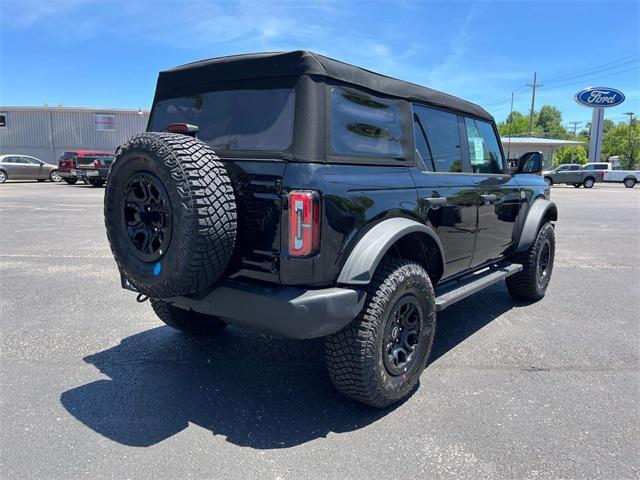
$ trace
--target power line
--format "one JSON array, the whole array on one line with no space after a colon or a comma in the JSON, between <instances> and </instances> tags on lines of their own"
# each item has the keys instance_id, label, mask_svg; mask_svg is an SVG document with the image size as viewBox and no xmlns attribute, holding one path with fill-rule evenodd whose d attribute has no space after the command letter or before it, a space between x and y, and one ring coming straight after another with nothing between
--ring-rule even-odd
<instances>
[{"instance_id":1,"label":"power line","mask_svg":"<svg viewBox=\"0 0 640 480\"><path fill-rule=\"evenodd\" d=\"M632 63L637 62L640 55L636 53L610 62L593 67L580 71L569 74L562 75L545 81L547 84L554 83L585 75L589 75L593 73L599 73L600 70L620 67Z\"/></svg>"}]
</instances>

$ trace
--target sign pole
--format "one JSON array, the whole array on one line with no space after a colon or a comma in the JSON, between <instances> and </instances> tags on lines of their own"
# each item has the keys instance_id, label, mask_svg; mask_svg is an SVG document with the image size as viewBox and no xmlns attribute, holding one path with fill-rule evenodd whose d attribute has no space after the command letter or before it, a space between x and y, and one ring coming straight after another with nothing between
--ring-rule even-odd
<instances>
[{"instance_id":1,"label":"sign pole","mask_svg":"<svg viewBox=\"0 0 640 480\"><path fill-rule=\"evenodd\" d=\"M602 142L604 114L604 108L593 108L590 133L589 156L589 163L600 162L600 157Z\"/></svg>"}]
</instances>

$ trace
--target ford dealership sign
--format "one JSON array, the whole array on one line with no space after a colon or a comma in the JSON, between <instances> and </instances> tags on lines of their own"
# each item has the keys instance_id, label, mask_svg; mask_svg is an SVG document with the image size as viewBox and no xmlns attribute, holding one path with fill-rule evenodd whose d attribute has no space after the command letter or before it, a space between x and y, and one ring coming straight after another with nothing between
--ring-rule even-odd
<instances>
[{"instance_id":1,"label":"ford dealership sign","mask_svg":"<svg viewBox=\"0 0 640 480\"><path fill-rule=\"evenodd\" d=\"M590 87L578 92L574 97L575 101L583 106L595 108L610 107L620 105L625 99L625 95L621 92L615 89L600 87Z\"/></svg>"}]
</instances>

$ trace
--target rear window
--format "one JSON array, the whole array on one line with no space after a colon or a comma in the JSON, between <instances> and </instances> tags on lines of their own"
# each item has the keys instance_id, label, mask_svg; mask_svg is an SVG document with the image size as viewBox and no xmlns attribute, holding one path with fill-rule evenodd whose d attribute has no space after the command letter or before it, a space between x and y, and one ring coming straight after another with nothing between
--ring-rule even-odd
<instances>
[{"instance_id":1,"label":"rear window","mask_svg":"<svg viewBox=\"0 0 640 480\"><path fill-rule=\"evenodd\" d=\"M294 89L262 89L260 90L231 90L215 91L187 97L180 97L157 102L154 106L150 123L150 131L163 131L169 124L186 123L198 126L198 138L207 143L215 150L254 150L279 151L288 149L292 143L294 115Z\"/></svg>"},{"instance_id":2,"label":"rear window","mask_svg":"<svg viewBox=\"0 0 640 480\"><path fill-rule=\"evenodd\" d=\"M375 156L397 158L403 158L402 138L403 134L400 101L378 97L356 90L336 87L331 90L331 116L333 149L336 153L348 155L365 156Z\"/></svg>"},{"instance_id":3,"label":"rear window","mask_svg":"<svg viewBox=\"0 0 640 480\"><path fill-rule=\"evenodd\" d=\"M59 160L67 160L72 159L76 157L76 154L73 152L65 152L60 158Z\"/></svg>"}]
</instances>

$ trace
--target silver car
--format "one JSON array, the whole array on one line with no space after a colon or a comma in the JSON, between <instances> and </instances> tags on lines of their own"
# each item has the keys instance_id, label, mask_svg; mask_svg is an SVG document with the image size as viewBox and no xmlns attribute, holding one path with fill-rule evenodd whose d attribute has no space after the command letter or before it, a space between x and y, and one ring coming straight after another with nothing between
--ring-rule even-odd
<instances>
[{"instance_id":1,"label":"silver car","mask_svg":"<svg viewBox=\"0 0 640 480\"><path fill-rule=\"evenodd\" d=\"M0 155L0 183L4 183L7 179L18 180L37 180L41 182L48 180L55 182L59 182L62 178L58 173L56 165L48 164L34 157L22 155L14 155L9 154L5 155Z\"/></svg>"}]
</instances>

